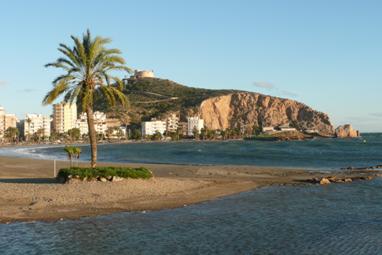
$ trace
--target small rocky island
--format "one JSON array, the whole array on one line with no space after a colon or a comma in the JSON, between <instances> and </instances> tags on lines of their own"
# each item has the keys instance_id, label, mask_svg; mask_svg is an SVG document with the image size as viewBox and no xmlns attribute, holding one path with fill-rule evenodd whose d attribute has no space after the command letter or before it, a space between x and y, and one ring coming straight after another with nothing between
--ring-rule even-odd
<instances>
[{"instance_id":1,"label":"small rocky island","mask_svg":"<svg viewBox=\"0 0 382 255\"><path fill-rule=\"evenodd\" d=\"M347 125L339 126L335 131L335 136L338 138L353 138L360 137L360 132L357 130L353 129L353 127L349 124L345 124Z\"/></svg>"}]
</instances>

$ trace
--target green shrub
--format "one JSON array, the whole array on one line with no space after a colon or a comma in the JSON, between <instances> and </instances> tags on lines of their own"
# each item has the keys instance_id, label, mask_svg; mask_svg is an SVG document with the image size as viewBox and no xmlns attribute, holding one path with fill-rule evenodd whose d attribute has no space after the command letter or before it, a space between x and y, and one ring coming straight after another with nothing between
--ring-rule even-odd
<instances>
[{"instance_id":1,"label":"green shrub","mask_svg":"<svg viewBox=\"0 0 382 255\"><path fill-rule=\"evenodd\" d=\"M72 176L79 176L80 179L89 178L105 177L106 178L110 176L116 176L124 178L143 179L148 179L153 176L152 172L146 168L141 167L139 168L117 167L102 167L90 168L73 167L69 168L60 169L57 178L66 178L71 175Z\"/></svg>"}]
</instances>

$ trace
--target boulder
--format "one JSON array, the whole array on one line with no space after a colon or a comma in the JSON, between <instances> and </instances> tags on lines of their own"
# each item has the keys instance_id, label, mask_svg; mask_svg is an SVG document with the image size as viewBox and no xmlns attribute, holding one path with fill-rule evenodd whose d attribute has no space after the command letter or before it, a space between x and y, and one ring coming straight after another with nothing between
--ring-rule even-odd
<instances>
[{"instance_id":1,"label":"boulder","mask_svg":"<svg viewBox=\"0 0 382 255\"><path fill-rule=\"evenodd\" d=\"M335 133L336 137L341 138L353 138L358 137L360 136L360 132L357 130L353 129L351 125L349 124L345 124L347 125L340 126L336 128Z\"/></svg>"},{"instance_id":2,"label":"boulder","mask_svg":"<svg viewBox=\"0 0 382 255\"><path fill-rule=\"evenodd\" d=\"M99 181L103 182L107 182L108 181L105 177L101 177L100 176Z\"/></svg>"},{"instance_id":3,"label":"boulder","mask_svg":"<svg viewBox=\"0 0 382 255\"><path fill-rule=\"evenodd\" d=\"M320 180L320 184L322 185L326 185L331 183L329 179L327 178L323 178Z\"/></svg>"},{"instance_id":4,"label":"boulder","mask_svg":"<svg viewBox=\"0 0 382 255\"><path fill-rule=\"evenodd\" d=\"M331 182L336 182L338 180L336 176L331 176L326 178Z\"/></svg>"}]
</instances>

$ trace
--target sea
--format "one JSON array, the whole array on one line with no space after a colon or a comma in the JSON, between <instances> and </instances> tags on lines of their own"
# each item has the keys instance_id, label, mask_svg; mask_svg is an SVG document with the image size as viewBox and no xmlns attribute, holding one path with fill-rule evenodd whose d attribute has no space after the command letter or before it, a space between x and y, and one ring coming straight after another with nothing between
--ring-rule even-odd
<instances>
[{"instance_id":1,"label":"sea","mask_svg":"<svg viewBox=\"0 0 382 255\"><path fill-rule=\"evenodd\" d=\"M22 222L0 225L0 254L259 254L382 254L382 178L377 178L371 181L361 181L348 184L322 186L318 185L276 186L266 187L206 202L174 209L155 211L124 212L109 215L53 222ZM271 142L259 141L187 142L110 144L99 146L100 161L115 162L191 164L210 165L244 165L273 166L314 170L339 170L346 167L364 167L382 164L382 133L373 133L354 139L318 139L303 141ZM66 156L61 146L35 146L33 147L1 148L0 155L52 159L64 159ZM89 148L85 145L81 156L84 161L89 158Z\"/></svg>"}]
</instances>

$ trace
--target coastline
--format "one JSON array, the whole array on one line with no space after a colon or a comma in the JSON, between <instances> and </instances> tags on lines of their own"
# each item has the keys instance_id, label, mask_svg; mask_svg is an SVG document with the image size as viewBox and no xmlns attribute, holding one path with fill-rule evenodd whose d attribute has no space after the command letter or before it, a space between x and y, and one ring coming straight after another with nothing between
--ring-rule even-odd
<instances>
[{"instance_id":1,"label":"coastline","mask_svg":"<svg viewBox=\"0 0 382 255\"><path fill-rule=\"evenodd\" d=\"M132 166L132 167L143 166L153 171L155 177L150 180L127 180L117 183L90 182L69 184L58 184L53 177L53 160L48 160L8 157L0 156L0 209L0 223L5 223L17 221L32 221L36 220L51 221L63 219L76 219L81 217L107 214L116 212L156 210L180 207L191 204L212 200L217 198L272 185L309 185L306 180L334 174L339 177L350 177L365 174L377 176L377 172L371 171L343 171L339 172L309 171L298 169L233 165L220 166L216 165L183 165L161 164L147 164L99 163L99 165ZM57 169L68 166L68 161L57 161ZM89 163L80 162L81 166Z\"/></svg>"}]
</instances>

